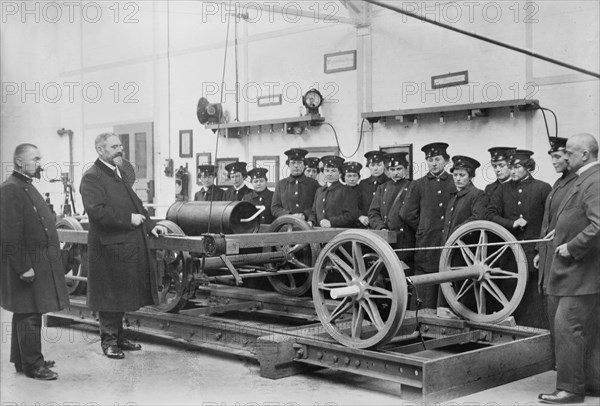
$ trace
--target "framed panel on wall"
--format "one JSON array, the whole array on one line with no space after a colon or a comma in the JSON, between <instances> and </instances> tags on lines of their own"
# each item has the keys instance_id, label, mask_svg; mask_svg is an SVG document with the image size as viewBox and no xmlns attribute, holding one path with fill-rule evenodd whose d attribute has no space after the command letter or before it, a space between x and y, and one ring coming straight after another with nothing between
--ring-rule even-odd
<instances>
[{"instance_id":1,"label":"framed panel on wall","mask_svg":"<svg viewBox=\"0 0 600 406\"><path fill-rule=\"evenodd\" d=\"M239 158L217 158L215 162L217 168L216 185L221 187L226 186L233 186L233 181L228 178L225 168L228 164L239 161Z\"/></svg>"},{"instance_id":2,"label":"framed panel on wall","mask_svg":"<svg viewBox=\"0 0 600 406\"><path fill-rule=\"evenodd\" d=\"M193 158L193 130L179 130L179 156L182 158Z\"/></svg>"},{"instance_id":3,"label":"framed panel on wall","mask_svg":"<svg viewBox=\"0 0 600 406\"><path fill-rule=\"evenodd\" d=\"M404 176L408 179L412 181L413 179L414 170L413 149L413 144L403 144L399 145L381 146L380 150L387 153L406 152L407 154L407 159L409 164L408 173Z\"/></svg>"},{"instance_id":4,"label":"framed panel on wall","mask_svg":"<svg viewBox=\"0 0 600 406\"><path fill-rule=\"evenodd\" d=\"M268 170L267 177L267 187L275 187L280 178L280 156L253 156L253 168L264 168Z\"/></svg>"}]
</instances>

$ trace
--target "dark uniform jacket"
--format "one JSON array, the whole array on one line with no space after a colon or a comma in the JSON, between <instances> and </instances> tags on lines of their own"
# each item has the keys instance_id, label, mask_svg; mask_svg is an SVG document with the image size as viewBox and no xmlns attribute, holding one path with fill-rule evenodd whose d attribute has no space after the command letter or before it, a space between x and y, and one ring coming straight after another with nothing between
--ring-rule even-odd
<instances>
[{"instance_id":1,"label":"dark uniform jacket","mask_svg":"<svg viewBox=\"0 0 600 406\"><path fill-rule=\"evenodd\" d=\"M318 188L316 192L312 212L309 218L313 225L318 227L321 220L326 219L330 221L332 227L350 227L354 226L358 217L358 204L354 192L344 185L339 182L334 182L329 186L325 185Z\"/></svg>"},{"instance_id":2,"label":"dark uniform jacket","mask_svg":"<svg viewBox=\"0 0 600 406\"><path fill-rule=\"evenodd\" d=\"M446 210L443 237L444 243L448 238L458 227L469 222L477 220L484 220L486 215L487 206L489 202L489 198L487 194L470 183L470 184L460 191L452 192L452 196L449 202Z\"/></svg>"},{"instance_id":3,"label":"dark uniform jacket","mask_svg":"<svg viewBox=\"0 0 600 406\"><path fill-rule=\"evenodd\" d=\"M361 204L362 206L362 201L360 197L360 189L358 184L354 186L350 186L346 185L346 186L354 195L357 202L358 207L359 217L362 212ZM365 229L369 227L364 226L358 219L352 227L353 228L360 228Z\"/></svg>"},{"instance_id":4,"label":"dark uniform jacket","mask_svg":"<svg viewBox=\"0 0 600 406\"><path fill-rule=\"evenodd\" d=\"M252 189L248 187L248 186L244 184L241 188L237 190L233 187L230 188L224 192L223 201L241 201L244 195L248 193L252 192Z\"/></svg>"},{"instance_id":5,"label":"dark uniform jacket","mask_svg":"<svg viewBox=\"0 0 600 406\"><path fill-rule=\"evenodd\" d=\"M497 180L490 184L486 185L485 189L484 190L487 195L491 198L491 197L494 193L503 183L507 183L511 181L509 177L509 180L505 181L506 182L501 182L498 180Z\"/></svg>"},{"instance_id":6,"label":"dark uniform jacket","mask_svg":"<svg viewBox=\"0 0 600 406\"><path fill-rule=\"evenodd\" d=\"M556 214L557 218L553 243L553 252L556 247L566 243L571 257L565 258L555 255L552 264L548 284L548 294L558 296L574 296L596 294L600 293L600 273L598 267L600 263L600 165L596 164L582 173L573 183L560 205Z\"/></svg>"},{"instance_id":7,"label":"dark uniform jacket","mask_svg":"<svg viewBox=\"0 0 600 406\"><path fill-rule=\"evenodd\" d=\"M384 184L391 179L384 173L378 177L371 176L368 178L361 180L358 186L359 189L358 192L360 196L359 198L358 205L360 211L359 216L368 216L370 205L374 197L378 187Z\"/></svg>"},{"instance_id":8,"label":"dark uniform jacket","mask_svg":"<svg viewBox=\"0 0 600 406\"><path fill-rule=\"evenodd\" d=\"M225 191L215 185L212 185L206 190L203 189L195 193L194 201L227 201L224 198Z\"/></svg>"},{"instance_id":9,"label":"dark uniform jacket","mask_svg":"<svg viewBox=\"0 0 600 406\"><path fill-rule=\"evenodd\" d=\"M543 220L540 234L540 238L544 237L551 231L555 229L557 220L557 212L560 205L566 196L572 183L577 177L576 173L570 173L566 172L554 184L551 191L546 200ZM538 244L539 258L539 267L538 284L541 292L545 293L547 289L548 278L551 267L554 254L552 247L552 241Z\"/></svg>"},{"instance_id":10,"label":"dark uniform jacket","mask_svg":"<svg viewBox=\"0 0 600 406\"><path fill-rule=\"evenodd\" d=\"M518 182L512 181L502 184L496 191L492 197L487 212L488 219L496 223L501 225L511 232L518 240L533 239L538 239L542 224L545 201L551 190L550 185L542 181L534 179L530 174L528 177ZM527 225L522 228L513 228L514 222L522 216L527 221ZM529 243L522 246L527 254Z\"/></svg>"},{"instance_id":11,"label":"dark uniform jacket","mask_svg":"<svg viewBox=\"0 0 600 406\"><path fill-rule=\"evenodd\" d=\"M275 218L272 214L271 209L272 200L273 196L273 192L267 188L263 192L259 192L253 191L245 195L242 199L243 201L247 201L252 203L256 206L265 206L265 210L261 213L260 220L260 224L269 224L273 222Z\"/></svg>"},{"instance_id":12,"label":"dark uniform jacket","mask_svg":"<svg viewBox=\"0 0 600 406\"><path fill-rule=\"evenodd\" d=\"M414 232L410 226L409 228L400 217L400 209L404 205L408 192L409 187L411 182L405 178L397 182L390 180L384 184L379 186L374 197L369 210L369 224L370 228L375 230L388 229L396 232L396 243L392 244L392 248L413 248L415 244L415 237ZM399 252L400 259L409 259L414 257L414 251Z\"/></svg>"},{"instance_id":13,"label":"dark uniform jacket","mask_svg":"<svg viewBox=\"0 0 600 406\"><path fill-rule=\"evenodd\" d=\"M312 209L316 190L321 186L317 181L302 174L297 177L289 177L282 180L277 183L274 194L271 209L272 213L276 218L288 214L302 213L305 217L305 221L309 219Z\"/></svg>"},{"instance_id":14,"label":"dark uniform jacket","mask_svg":"<svg viewBox=\"0 0 600 406\"><path fill-rule=\"evenodd\" d=\"M40 193L33 185L31 179L15 171L0 187L0 303L3 308L14 313L44 313L62 310L69 304L59 243L53 215ZM33 267L35 274L34 282L29 283L22 281L19 276Z\"/></svg>"},{"instance_id":15,"label":"dark uniform jacket","mask_svg":"<svg viewBox=\"0 0 600 406\"><path fill-rule=\"evenodd\" d=\"M431 173L411 183L406 200L400 211L400 217L411 227L416 231L416 247L430 247L443 245L443 232L445 211L449 201L452 197L451 193L456 190L452 177L446 171L439 176L435 176ZM415 266L426 272L438 272L441 250L424 250L415 252Z\"/></svg>"},{"instance_id":16,"label":"dark uniform jacket","mask_svg":"<svg viewBox=\"0 0 600 406\"><path fill-rule=\"evenodd\" d=\"M144 208L141 201L128 183L116 177L114 172L98 159L86 172L81 180L80 191L85 209L89 217L88 248L89 271L87 289L88 305L93 311L122 312L134 311L143 306L157 304L157 282L155 261L148 248L149 233L155 225ZM143 214L146 218L142 225L134 228L131 224L131 213Z\"/></svg>"}]
</instances>

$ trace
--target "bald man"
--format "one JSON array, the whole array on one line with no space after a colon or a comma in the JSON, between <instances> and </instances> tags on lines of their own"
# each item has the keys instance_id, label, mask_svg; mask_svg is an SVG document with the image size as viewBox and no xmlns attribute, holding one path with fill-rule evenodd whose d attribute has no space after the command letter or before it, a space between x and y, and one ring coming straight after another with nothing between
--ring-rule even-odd
<instances>
[{"instance_id":1,"label":"bald man","mask_svg":"<svg viewBox=\"0 0 600 406\"><path fill-rule=\"evenodd\" d=\"M576 134L568 139L565 150L568 161L568 170L578 175L558 209L553 245L554 249L554 256L550 271L548 283L548 294L553 298L549 302L550 314L554 316L555 350L557 373L556 390L552 393L539 395L540 402L554 404L582 403L586 394L598 396L600 392L600 355L598 327L600 323L600 273L598 267L600 260L600 166L598 162L598 142L591 134Z\"/></svg>"}]
</instances>

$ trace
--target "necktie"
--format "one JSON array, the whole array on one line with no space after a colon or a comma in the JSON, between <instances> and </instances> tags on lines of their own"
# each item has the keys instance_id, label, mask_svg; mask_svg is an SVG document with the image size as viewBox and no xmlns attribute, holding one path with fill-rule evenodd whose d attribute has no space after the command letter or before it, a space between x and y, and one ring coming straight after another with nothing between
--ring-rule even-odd
<instances>
[{"instance_id":1,"label":"necktie","mask_svg":"<svg viewBox=\"0 0 600 406\"><path fill-rule=\"evenodd\" d=\"M121 176L120 176L117 168L115 167L114 173L115 179L115 180L120 181L122 180Z\"/></svg>"}]
</instances>

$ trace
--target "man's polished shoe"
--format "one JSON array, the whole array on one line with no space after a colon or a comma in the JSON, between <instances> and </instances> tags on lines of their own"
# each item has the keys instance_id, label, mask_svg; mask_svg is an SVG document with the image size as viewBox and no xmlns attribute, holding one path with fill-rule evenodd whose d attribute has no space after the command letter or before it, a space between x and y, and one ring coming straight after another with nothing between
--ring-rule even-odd
<instances>
[{"instance_id":1,"label":"man's polished shoe","mask_svg":"<svg viewBox=\"0 0 600 406\"><path fill-rule=\"evenodd\" d=\"M141 345L133 342L127 339L123 339L118 342L118 346L121 350L126 351L138 351L142 349Z\"/></svg>"},{"instance_id":2,"label":"man's polished shoe","mask_svg":"<svg viewBox=\"0 0 600 406\"><path fill-rule=\"evenodd\" d=\"M541 394L537 397L540 403L555 404L565 404L582 403L584 400L584 396L580 395L570 392L562 390L558 390L550 394Z\"/></svg>"},{"instance_id":3,"label":"man's polished shoe","mask_svg":"<svg viewBox=\"0 0 600 406\"><path fill-rule=\"evenodd\" d=\"M116 345L110 345L108 346L103 348L103 351L105 355L109 358L114 359L123 359L125 356L121 349Z\"/></svg>"},{"instance_id":4,"label":"man's polished shoe","mask_svg":"<svg viewBox=\"0 0 600 406\"><path fill-rule=\"evenodd\" d=\"M51 360L45 360L44 362L44 366L47 368L51 368L55 366L55 361ZM21 365L19 364L15 364L15 366L16 372L21 373L23 372L23 369Z\"/></svg>"},{"instance_id":5,"label":"man's polished shoe","mask_svg":"<svg viewBox=\"0 0 600 406\"><path fill-rule=\"evenodd\" d=\"M58 374L55 372L46 367L47 366L42 365L30 371L26 372L26 376L36 379L41 380L53 380L58 378Z\"/></svg>"}]
</instances>

